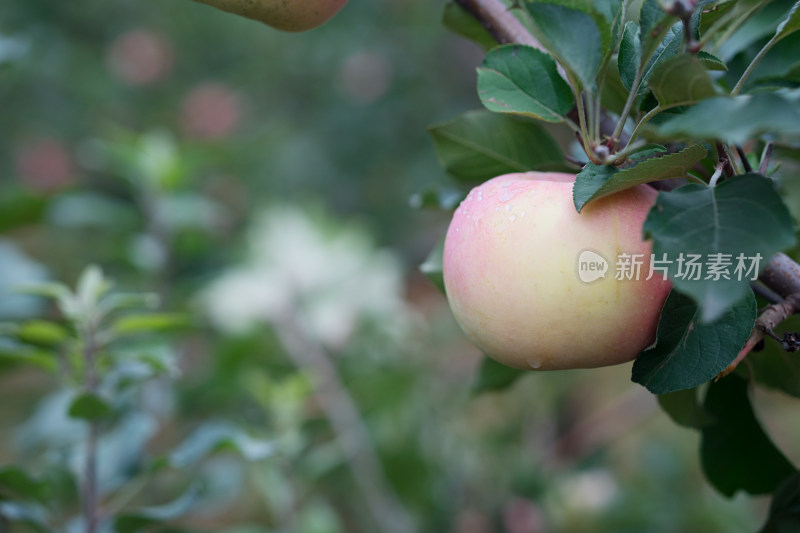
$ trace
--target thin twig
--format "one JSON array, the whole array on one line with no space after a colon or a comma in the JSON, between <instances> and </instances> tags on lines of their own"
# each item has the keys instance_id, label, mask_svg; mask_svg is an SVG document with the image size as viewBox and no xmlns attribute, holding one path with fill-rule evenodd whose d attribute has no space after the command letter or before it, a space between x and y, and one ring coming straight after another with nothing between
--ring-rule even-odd
<instances>
[{"instance_id":1,"label":"thin twig","mask_svg":"<svg viewBox=\"0 0 800 533\"><path fill-rule=\"evenodd\" d=\"M771 141L766 144L762 153L759 169L759 174L766 176L771 158L774 148L774 143Z\"/></svg>"},{"instance_id":2,"label":"thin twig","mask_svg":"<svg viewBox=\"0 0 800 533\"><path fill-rule=\"evenodd\" d=\"M765 336L769 336L777 340L783 344L784 349L790 349L786 342L779 337L773 332L776 327L790 316L800 311L800 293L796 293L789 295L781 301L771 305L766 308L757 319L752 332L745 345L731 364L719 374L718 379L727 375L734 371L739 364Z\"/></svg>"},{"instance_id":3,"label":"thin twig","mask_svg":"<svg viewBox=\"0 0 800 533\"><path fill-rule=\"evenodd\" d=\"M86 529L86 533L95 533L99 522L98 511L97 458L97 444L99 437L99 423L95 421L89 421L89 432L86 444L83 487L83 511ZM88 393L95 393L98 385L98 379L96 367L96 351L94 326L90 325L84 331L83 339L85 346L86 381L85 386Z\"/></svg>"},{"instance_id":4,"label":"thin twig","mask_svg":"<svg viewBox=\"0 0 800 533\"><path fill-rule=\"evenodd\" d=\"M740 146L736 145L735 148L744 168L745 172L752 173L752 167L743 150Z\"/></svg>"},{"instance_id":5,"label":"thin twig","mask_svg":"<svg viewBox=\"0 0 800 533\"><path fill-rule=\"evenodd\" d=\"M330 424L355 481L364 498L373 520L378 527L377 531L392 533L413 533L415 529L413 520L386 479L378 456L367 429L363 423L357 405L342 382L335 367L324 348L314 336L306 331L299 310L285 314L288 318L277 325L277 332L282 344L298 369L310 374L313 382L315 400L324 413Z\"/></svg>"},{"instance_id":6,"label":"thin twig","mask_svg":"<svg viewBox=\"0 0 800 533\"><path fill-rule=\"evenodd\" d=\"M735 175L735 172L732 165L732 160L726 145L718 141L715 144L719 161L723 163L723 172L726 178L729 178Z\"/></svg>"}]
</instances>

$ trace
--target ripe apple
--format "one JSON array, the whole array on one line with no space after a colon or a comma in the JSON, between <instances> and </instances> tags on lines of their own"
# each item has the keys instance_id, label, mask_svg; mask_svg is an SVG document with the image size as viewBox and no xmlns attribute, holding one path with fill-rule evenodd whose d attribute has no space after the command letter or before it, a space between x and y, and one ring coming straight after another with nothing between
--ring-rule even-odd
<instances>
[{"instance_id":1,"label":"ripe apple","mask_svg":"<svg viewBox=\"0 0 800 533\"><path fill-rule=\"evenodd\" d=\"M309 30L321 25L331 18L346 4L348 0L195 0L223 10L262 22L277 29L290 32L299 32Z\"/></svg>"},{"instance_id":2,"label":"ripe apple","mask_svg":"<svg viewBox=\"0 0 800 533\"><path fill-rule=\"evenodd\" d=\"M660 311L671 286L657 269L648 281L651 245L642 239L642 226L657 194L654 189L642 185L591 202L578 215L572 201L573 174L527 172L498 176L473 189L455 212L444 244L443 273L448 299L455 318L468 337L487 355L511 367L542 370L601 367L630 361L654 341ZM618 255L627 254L642 262L638 279L616 279ZM597 270L607 260L608 271Z\"/></svg>"}]
</instances>

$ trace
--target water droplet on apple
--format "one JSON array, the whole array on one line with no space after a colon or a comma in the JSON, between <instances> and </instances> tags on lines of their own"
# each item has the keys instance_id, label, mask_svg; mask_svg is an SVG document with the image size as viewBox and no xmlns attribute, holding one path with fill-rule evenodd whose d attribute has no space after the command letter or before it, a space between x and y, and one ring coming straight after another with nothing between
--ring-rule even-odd
<instances>
[{"instance_id":1,"label":"water droplet on apple","mask_svg":"<svg viewBox=\"0 0 800 533\"><path fill-rule=\"evenodd\" d=\"M541 363L540 361L532 360L527 360L528 363L531 368L535 370L541 367Z\"/></svg>"},{"instance_id":2,"label":"water droplet on apple","mask_svg":"<svg viewBox=\"0 0 800 533\"><path fill-rule=\"evenodd\" d=\"M513 214L509 216L509 220L510 222L514 222L516 220L517 216Z\"/></svg>"}]
</instances>

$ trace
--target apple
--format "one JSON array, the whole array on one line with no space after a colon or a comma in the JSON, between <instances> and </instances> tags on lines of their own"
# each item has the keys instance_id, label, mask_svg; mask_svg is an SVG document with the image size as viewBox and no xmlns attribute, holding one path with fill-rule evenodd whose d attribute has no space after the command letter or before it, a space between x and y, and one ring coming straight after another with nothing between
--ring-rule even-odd
<instances>
[{"instance_id":1,"label":"apple","mask_svg":"<svg viewBox=\"0 0 800 533\"><path fill-rule=\"evenodd\" d=\"M642 226L658 192L642 185L590 202L578 215L572 201L573 174L527 172L501 175L473 189L455 212L446 235L443 259L443 275L450 308L463 331L486 355L514 368L547 370L598 367L628 362L654 342L660 311L671 286L657 269L648 281L651 247L642 237ZM619 254L630 254L631 264L641 261L640 275L631 279L616 279Z\"/></svg>"},{"instance_id":2,"label":"apple","mask_svg":"<svg viewBox=\"0 0 800 533\"><path fill-rule=\"evenodd\" d=\"M309 30L321 25L330 19L346 4L348 0L194 0L229 12L260 21L277 29L290 32L299 32Z\"/></svg>"}]
</instances>

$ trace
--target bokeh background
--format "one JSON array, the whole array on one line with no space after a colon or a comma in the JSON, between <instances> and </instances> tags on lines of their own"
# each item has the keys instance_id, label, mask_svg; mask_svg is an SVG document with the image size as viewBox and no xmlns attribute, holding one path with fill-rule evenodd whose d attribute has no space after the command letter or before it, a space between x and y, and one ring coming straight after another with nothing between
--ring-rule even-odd
<instances>
[{"instance_id":1,"label":"bokeh background","mask_svg":"<svg viewBox=\"0 0 800 533\"><path fill-rule=\"evenodd\" d=\"M153 379L131 400L133 415L111 428L104 443L104 498L111 500L140 481L143 458L172 449L198 430L233 425L270 446L268 454L216 453L190 471L157 476L123 502L127 506L165 504L195 477L207 487L202 498L156 531L355 533L751 532L757 529L768 501L740 497L726 501L706 485L697 463L698 434L670 423L651 395L629 381L630 367L527 375L504 392L472 394L481 355L462 338L443 297L417 269L445 231L448 213L419 206L427 190L449 191L453 186L439 166L425 127L477 106L474 70L483 57L480 48L446 32L440 23L444 2L427 0L352 1L331 23L305 34L286 34L191 1L5 0L0 11L0 322L56 316L52 304L13 292L20 284L44 280L74 281L87 264L98 264L122 289L159 292L163 309L190 315L193 327L152 342L148 349L174 357L173 379ZM0 377L0 465L16 464L61 481L53 495L54 531L68 531L78 509L73 454L81 423L67 419L59 375L3 361ZM790 457L800 457L797 432L778 423L790 409L774 396L761 392L756 400L773 435Z\"/></svg>"}]
</instances>

